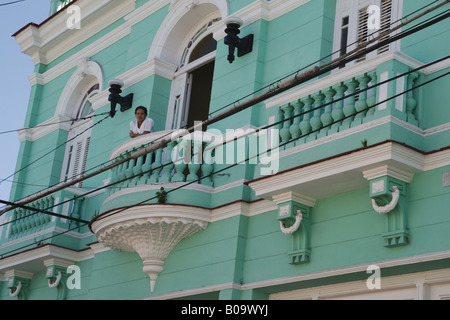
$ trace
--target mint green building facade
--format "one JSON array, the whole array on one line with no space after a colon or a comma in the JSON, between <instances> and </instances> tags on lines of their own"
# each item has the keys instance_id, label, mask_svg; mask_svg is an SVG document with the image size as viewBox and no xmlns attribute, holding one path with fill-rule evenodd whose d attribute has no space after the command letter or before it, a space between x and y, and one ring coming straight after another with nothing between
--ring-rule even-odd
<instances>
[{"instance_id":1,"label":"mint green building facade","mask_svg":"<svg viewBox=\"0 0 450 320\"><path fill-rule=\"evenodd\" d=\"M0 231L0 300L73 299L219 299L223 300L316 299L450 299L450 105L448 97L450 62L450 20L444 19L408 36L395 38L410 27L444 16L450 4L413 0L141 0L53 1L49 18L40 24L28 24L14 35L24 53L30 56L36 67L30 79L32 90L24 126L32 128L19 134L21 146L10 201L23 205L3 212L4 221ZM181 139L178 130L213 117L271 89L314 66L321 67L357 48L357 43L375 38L385 28L398 26L403 16L412 22L373 43L381 45L354 60L262 100L197 130ZM225 30L231 16L240 19L240 39L253 34L251 51L241 56L236 50L231 64ZM136 106L145 106L155 125L153 133L130 139L129 133ZM123 111L118 103L111 117L110 80L120 79L122 97L133 94L132 107ZM68 186L41 196L41 191L59 184ZM437 6L435 10L414 21L415 16ZM162 138L167 142L157 149Z\"/></svg>"}]
</instances>

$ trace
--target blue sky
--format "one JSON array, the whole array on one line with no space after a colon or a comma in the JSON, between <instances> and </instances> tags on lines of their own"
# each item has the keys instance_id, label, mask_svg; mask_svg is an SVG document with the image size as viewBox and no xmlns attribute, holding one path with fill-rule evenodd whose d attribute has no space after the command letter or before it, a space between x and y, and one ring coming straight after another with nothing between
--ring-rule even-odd
<instances>
[{"instance_id":1,"label":"blue sky","mask_svg":"<svg viewBox=\"0 0 450 320\"><path fill-rule=\"evenodd\" d=\"M22 53L20 48L16 41L11 35L30 22L34 22L39 24L46 19L49 15L50 4L51 0L26 0L15 4L0 6L0 53L1 57L0 61L1 65L0 90L2 96L0 100L0 132L19 129L23 127L31 88L28 78L34 71L34 66L30 57ZM19 141L17 132L0 134L0 181L15 172L15 166L19 149ZM4 182L0 184L0 199L4 200L8 200L11 187L11 182ZM0 4L12 2L14 0L0 0Z\"/></svg>"}]
</instances>

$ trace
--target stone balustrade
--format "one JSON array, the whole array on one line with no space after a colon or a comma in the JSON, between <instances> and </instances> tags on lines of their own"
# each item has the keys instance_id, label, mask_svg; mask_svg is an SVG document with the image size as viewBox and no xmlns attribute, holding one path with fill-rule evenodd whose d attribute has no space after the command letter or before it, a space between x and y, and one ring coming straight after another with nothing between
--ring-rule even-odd
<instances>
[{"instance_id":1,"label":"stone balustrade","mask_svg":"<svg viewBox=\"0 0 450 320\"><path fill-rule=\"evenodd\" d=\"M291 101L286 104L279 106L278 116L280 133L280 144L287 149L292 141L296 145L311 141L366 123L383 116L390 114L415 126L419 126L419 120L416 116L416 111L418 107L418 102L414 90L389 101L384 101L389 98L414 87L419 77L419 73L414 72L385 83L383 82L411 69L403 65L397 70L393 69L385 71L376 69L325 88L319 91Z\"/></svg>"},{"instance_id":2,"label":"stone balustrade","mask_svg":"<svg viewBox=\"0 0 450 320\"><path fill-rule=\"evenodd\" d=\"M200 178L207 175L212 172L214 166L203 159L205 143L201 140L188 139L172 140L164 147L137 158L128 160L115 167L111 171L111 178L107 192L108 196L125 188L159 183L182 182L194 182ZM152 145L153 142L143 143L147 141L154 141L163 136L171 133L169 132L157 132L157 137L153 134L148 135L135 140L131 140L118 147L111 156L111 162L120 161L127 158L132 154L147 146ZM211 178L207 177L197 182L204 185L213 186ZM130 148L125 151L122 150L126 148Z\"/></svg>"},{"instance_id":3,"label":"stone balustrade","mask_svg":"<svg viewBox=\"0 0 450 320\"><path fill-rule=\"evenodd\" d=\"M40 231L49 225L52 217L43 213L37 212L30 209L25 209L19 208L14 210L12 218L11 232L9 234L9 238L12 239L20 238L26 235L34 233ZM45 210L55 204L55 197L51 196L35 202L29 205L30 207L41 210Z\"/></svg>"},{"instance_id":4,"label":"stone balustrade","mask_svg":"<svg viewBox=\"0 0 450 320\"><path fill-rule=\"evenodd\" d=\"M58 218L49 214L44 213L29 209L18 208L13 211L11 219L11 226L8 235L9 240L19 239L26 236L38 233L46 229L57 226L59 224L65 227L67 222L70 226L75 226L79 223L62 218ZM75 197L75 194L66 190L61 190L47 197L43 198L26 206L36 209L80 219L84 198L85 197ZM66 204L61 204L63 202Z\"/></svg>"}]
</instances>

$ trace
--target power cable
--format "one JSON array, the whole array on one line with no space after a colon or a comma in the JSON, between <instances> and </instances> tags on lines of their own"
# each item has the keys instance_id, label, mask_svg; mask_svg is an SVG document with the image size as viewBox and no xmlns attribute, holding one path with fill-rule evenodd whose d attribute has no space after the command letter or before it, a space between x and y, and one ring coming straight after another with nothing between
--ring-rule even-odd
<instances>
[{"instance_id":1,"label":"power cable","mask_svg":"<svg viewBox=\"0 0 450 320\"><path fill-rule=\"evenodd\" d=\"M279 148L306 137L314 133L322 130L335 124L341 123L343 121L347 119L353 118L356 114L364 113L373 108L379 105L387 102L430 83L438 80L449 75L450 75L450 71L425 82L402 92L368 107L344 117L325 126L307 133L296 138L290 140L277 146L276 149L280 149ZM170 193L183 188L187 186L198 182L206 178L227 170L250 160L261 155L261 153L252 156L221 169L204 176L198 178L183 185L170 190L165 193ZM158 198L155 196L133 205L129 206L123 208L118 211L108 215L106 214L102 215L91 220L90 224L96 221L98 221L105 217L109 217L116 214ZM264 130L278 124L294 118L301 115L297 115L287 119L262 127L258 131ZM271 152L276 148L269 148L268 150L264 150L263 154ZM319 107L322 108L323 106Z\"/></svg>"},{"instance_id":2,"label":"power cable","mask_svg":"<svg viewBox=\"0 0 450 320\"><path fill-rule=\"evenodd\" d=\"M13 4L25 1L26 0L16 0L18 1L7 2L9 3L4 3L0 4L0 6L4 6Z\"/></svg>"},{"instance_id":3,"label":"power cable","mask_svg":"<svg viewBox=\"0 0 450 320\"><path fill-rule=\"evenodd\" d=\"M325 127L320 128L312 131L307 134L300 136L285 143L278 145L276 148L277 149L295 141L303 138L315 132L317 132L325 128L341 122L346 119L351 118L358 114L363 113L379 105L387 102L405 94L442 78L446 76L450 75L450 71L418 85L395 95L388 98L364 109L353 113L339 120L329 124ZM191 181L183 185L167 191L166 193L171 193L190 185L198 182L206 178L222 172L240 164L248 161L255 157L261 156L257 154L227 167L198 178L197 180ZM156 199L158 197L154 196L131 206L124 207L117 211L110 213L105 213L91 220L89 225L97 221L107 218L134 207L144 204L149 201ZM2 259L8 257L3 255L9 254L51 239L79 228L86 226L88 224L84 223L81 225L76 227L46 238L13 250L5 253L1 254ZM264 151L264 153L271 152L275 148L271 148ZM272 124L260 129L267 129L275 124ZM44 243L39 246L45 245ZM64 218L68 218L65 215Z\"/></svg>"},{"instance_id":4,"label":"power cable","mask_svg":"<svg viewBox=\"0 0 450 320\"><path fill-rule=\"evenodd\" d=\"M13 130L9 130L0 132L0 134L5 134L23 131L35 129L37 128L49 126L64 123L71 122L75 123L75 122L87 120L97 116L106 115L104 114L109 114L109 112L106 112L95 115L88 116L76 119L69 119L56 122L33 126L34 127L26 127L18 129Z\"/></svg>"},{"instance_id":5,"label":"power cable","mask_svg":"<svg viewBox=\"0 0 450 320\"><path fill-rule=\"evenodd\" d=\"M216 116L203 122L202 125L206 126L235 114L247 108L300 84L348 63L390 43L417 32L437 23L450 16L448 12L447 14L416 27L411 28L407 31L379 42L367 49L367 45L376 41L377 37L359 45L358 48L347 54L320 67L316 67L312 69L297 75L291 79L278 84L276 87ZM91 173L67 183L60 184L37 193L17 202L21 203L23 202L28 203L77 183L106 171L127 161L138 157L163 147L167 145L168 141L163 139L156 143L149 148L144 148L139 151L134 153L128 158L117 161L95 172ZM432 8L408 21L409 23L449 2L450 0L445 2ZM7 208L0 211L0 215L11 209ZM378 36L382 38L386 36L386 31ZM187 132L195 131L195 127L191 127ZM405 25L405 23L396 27L395 29Z\"/></svg>"},{"instance_id":6,"label":"power cable","mask_svg":"<svg viewBox=\"0 0 450 320\"><path fill-rule=\"evenodd\" d=\"M111 116L107 115L106 117L98 121L94 124L87 128L70 139L59 145L55 148L49 151L40 157L23 167L12 174L5 178L0 181L0 184L6 180L12 177L16 174L22 171L33 164L42 159L48 155L54 152L60 148L66 145L84 133L90 130Z\"/></svg>"},{"instance_id":7,"label":"power cable","mask_svg":"<svg viewBox=\"0 0 450 320\"><path fill-rule=\"evenodd\" d=\"M373 42L383 38L392 33L403 26L412 22L422 17L431 12L436 10L450 1L446 0L442 3L424 12L410 20L402 24L397 26L393 29L389 29L398 22L400 22L412 15L422 10L439 1L437 0L433 2L419 9L418 9L404 17L401 18L391 23L387 26L380 29L379 32L384 32L371 40ZM214 114L233 105L246 98L250 97L259 92L263 90L271 87L277 83L286 79L322 61L331 57L336 54L340 53L340 48L330 54L316 61L309 64L294 72L292 72L274 82L273 82L250 94L227 105L220 108L209 114L210 115ZM346 49L360 42L360 39L346 45ZM347 55L356 52L358 48L346 54ZM366 37L369 38L370 34Z\"/></svg>"},{"instance_id":8,"label":"power cable","mask_svg":"<svg viewBox=\"0 0 450 320\"><path fill-rule=\"evenodd\" d=\"M27 210L31 210L36 212L37 213L41 213L52 216L70 220L81 223L88 223L89 221L59 214L57 213L51 212L47 210L31 207L30 206L18 205L18 207ZM14 204L8 201L0 200L0 204L1 203L8 205L14 205ZM17 221L28 217L31 215L15 220L13 221Z\"/></svg>"},{"instance_id":9,"label":"power cable","mask_svg":"<svg viewBox=\"0 0 450 320\"><path fill-rule=\"evenodd\" d=\"M362 44L355 50L343 56L320 67L316 67L311 70L298 74L291 79L277 85L277 87L237 106L210 119L204 121L202 125L206 126L213 123L235 114L255 104L289 89L299 84L330 71L341 65L344 65L366 54L390 43L417 32L448 18L450 14L446 13L445 15L428 22L420 26L414 27L403 33L379 42L369 48L364 48L367 44L375 42L376 38ZM74 179L72 182L63 184L37 193L32 197L28 197L23 200L18 201L18 203L24 202L28 203L45 196L99 174L106 171L127 161L138 157L163 147L169 142L163 139L160 142L153 145L149 148L144 148L139 151L134 153L128 158L117 161L93 173L86 175L82 178ZM449 0L431 9L427 10L428 13L449 2ZM408 23L417 19L425 13L412 18ZM0 214L12 209L11 208L0 211ZM191 127L188 132L195 130L195 127ZM379 37L385 37L386 33L382 33ZM403 24L396 28L405 25Z\"/></svg>"},{"instance_id":10,"label":"power cable","mask_svg":"<svg viewBox=\"0 0 450 320\"><path fill-rule=\"evenodd\" d=\"M375 88L411 74L416 72L420 70L441 62L450 58L450 55L443 58L434 61L425 65L396 76L373 85L354 93L346 95L343 97L336 99L332 101L313 108L309 110L279 121L272 124L258 129L259 130L264 130L270 127L276 126L285 122L290 121L298 117L300 117L306 114L316 112L314 111L322 109L327 106L331 105ZM108 185L97 188L91 191L87 192L82 195L76 196L68 200L64 201L52 206L47 208L47 210L61 205L65 203L70 202L79 198L84 197L92 193L97 192L105 188L110 188L114 185L125 182L134 178L139 177L143 175L151 172L155 170L160 170L167 166L173 163L167 163L160 166L131 176L121 180L112 182ZM2 226L17 220L13 220L3 224ZM36 212L24 217L25 218L36 214ZM240 136L240 138L245 137L245 136ZM251 131L249 134L253 134ZM225 144L229 142L225 142Z\"/></svg>"},{"instance_id":11,"label":"power cable","mask_svg":"<svg viewBox=\"0 0 450 320\"><path fill-rule=\"evenodd\" d=\"M243 97L238 100L219 109L209 114L209 116L232 105L235 105L237 102L249 97L266 88L269 88L279 82L286 78L295 74L313 65L322 61L339 52L339 50L327 56L300 69L295 72L288 75L248 95ZM387 26L380 29L379 32L385 30L385 33L392 26L398 22L406 19L410 16L434 4L440 0L436 0L431 3L424 6L405 16L391 23ZM81 175L85 175L88 172L104 165L111 161L107 161L102 163L84 171ZM425 15L432 11L436 10L439 7L435 7L421 14L421 16ZM354 42L346 45L347 49L359 41ZM162 136L157 139L161 139L170 135L172 133L168 133ZM150 145L152 143L156 141L156 139L147 143L146 145ZM446 3L445 2L439 5L440 6ZM49 187L57 186L57 184L54 185ZM385 36L384 34L381 36ZM407 22L410 23L411 21Z\"/></svg>"}]
</instances>

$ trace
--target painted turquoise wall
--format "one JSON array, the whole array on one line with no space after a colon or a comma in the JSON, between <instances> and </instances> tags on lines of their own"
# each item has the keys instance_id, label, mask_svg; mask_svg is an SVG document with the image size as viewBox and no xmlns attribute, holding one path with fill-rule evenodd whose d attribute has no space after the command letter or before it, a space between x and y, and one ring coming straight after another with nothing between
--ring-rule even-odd
<instances>
[{"instance_id":1,"label":"painted turquoise wall","mask_svg":"<svg viewBox=\"0 0 450 320\"><path fill-rule=\"evenodd\" d=\"M373 262L448 250L450 245L448 203L450 187L442 188L442 174L450 170L449 166L417 174L408 186L408 227L411 234L411 243L405 247L385 248L381 235L387 231L385 217L374 212L371 206L368 186L318 200L311 213L311 262L295 266L287 262L292 239L280 231L276 210L249 217L238 215L209 224L207 228L180 242L165 261L164 268L157 281L154 294L150 293L148 276L142 272L142 261L136 253L109 251L97 253L94 258L78 263L82 273L82 289L68 291L68 299L137 299L180 291L230 283L245 284ZM229 51L222 41L218 41L210 112L215 111L245 96L265 87L274 81L331 53L334 27L335 1L314 0L272 21L256 21L242 29L242 35L253 33L255 37L253 52L230 63L225 59ZM280 171L362 148L361 140L366 139L369 146L388 140L395 140L428 153L448 146L450 133L445 131L423 137L394 123L387 123L283 157L280 162ZM133 26L130 34L92 57L102 68L106 87L108 81L147 60L152 41L169 10L165 7ZM91 168L108 161L111 153L117 146L128 140L129 122L135 118L132 109L94 126L86 168ZM172 80L153 75L123 90L123 94L134 93L134 106L143 105L149 108L149 116L155 120L155 131L164 130ZM450 79L445 78L414 92L418 105L416 113L421 129L427 129L450 122L450 112L444 88L449 86ZM17 200L58 182L65 148L61 148L22 172L15 178L27 185L14 185L10 199ZM25 126L35 126L53 117L56 106L66 83L76 69L72 69L43 86L37 85L32 88ZM169 194L169 203L215 208L237 201L253 202L258 200L251 188L244 184L219 192L212 193L190 190L182 190ZM422 62L429 62L450 51L448 45L449 28L437 26L402 41L402 52ZM228 289L200 295L196 298L244 299L249 298L267 299L269 293L304 287L358 279L367 275L356 273L350 275L244 291ZM96 214L144 200L155 195L155 191L137 192L119 197L103 205L107 195L103 193L86 198L81 218L89 220ZM16 168L21 168L67 140L67 131L58 130L33 142L23 141ZM260 126L267 124L269 116L280 116L278 107L267 110L262 103L211 126L222 131L247 125ZM243 179L250 180L260 177L259 166L239 165L214 179L214 186L218 187ZM49 71L72 55L123 24L123 19L118 19L97 34L62 55L48 65L36 65L36 72ZM55 299L55 292L48 288L44 273L34 274L29 293L29 299ZM53 244L80 251L96 241L94 234L80 239L65 235L52 239ZM398 62L391 61L377 67L378 74L387 70L392 74L409 69ZM84 182L86 190L102 185L112 175L106 172ZM404 16L424 5L422 0L404 0ZM404 114L396 111L390 102L388 108L376 114L376 118L391 115L403 120ZM232 13L250 4L252 0L230 0L229 5ZM10 300L6 282L0 282L0 300ZM35 241L31 239L0 249L1 254ZM433 74L420 77L418 84L449 71L443 70ZM410 272L414 269L391 268L391 274ZM105 105L95 113L107 112L110 105ZM136 9L148 1L138 0ZM426 269L430 266L423 265L414 270ZM84 227L79 232L88 233L88 228ZM295 147L294 142L283 150ZM390 92L395 92L395 86L390 86ZM58 222L58 227L68 227Z\"/></svg>"}]
</instances>

